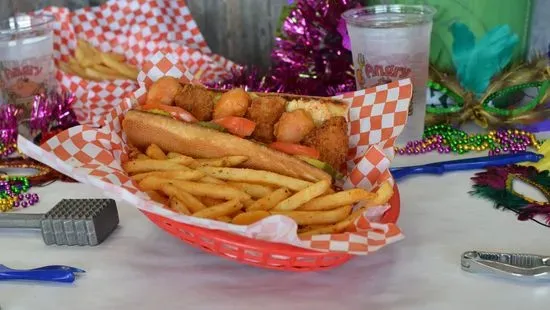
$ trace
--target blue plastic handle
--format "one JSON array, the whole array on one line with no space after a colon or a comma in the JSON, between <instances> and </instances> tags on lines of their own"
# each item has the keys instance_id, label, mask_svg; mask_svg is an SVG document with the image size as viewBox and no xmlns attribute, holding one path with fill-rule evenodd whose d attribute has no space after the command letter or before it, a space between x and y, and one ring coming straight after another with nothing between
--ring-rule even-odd
<instances>
[{"instance_id":1,"label":"blue plastic handle","mask_svg":"<svg viewBox=\"0 0 550 310\"><path fill-rule=\"evenodd\" d=\"M537 162L543 158L543 155L531 152L523 152L521 153L473 158L451 161L434 163L424 165L393 168L389 168L395 180L397 180L409 175L416 174L442 174L451 171L461 171L466 170L481 169L492 166L501 166L523 162Z\"/></svg>"},{"instance_id":2,"label":"blue plastic handle","mask_svg":"<svg viewBox=\"0 0 550 310\"><path fill-rule=\"evenodd\" d=\"M27 280L42 281L55 282L72 283L76 278L76 274L85 272L85 271L74 267L57 265L47 266L33 269L23 270L18 270L9 268L3 265L0 265L0 281L11 280Z\"/></svg>"}]
</instances>

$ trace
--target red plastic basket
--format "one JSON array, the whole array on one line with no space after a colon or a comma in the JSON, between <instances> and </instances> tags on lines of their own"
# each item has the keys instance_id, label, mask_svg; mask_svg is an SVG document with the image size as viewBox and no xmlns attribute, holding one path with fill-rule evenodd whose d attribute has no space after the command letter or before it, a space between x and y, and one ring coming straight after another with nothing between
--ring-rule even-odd
<instances>
[{"instance_id":1,"label":"red plastic basket","mask_svg":"<svg viewBox=\"0 0 550 310\"><path fill-rule=\"evenodd\" d=\"M341 265L349 260L354 256L345 253L331 252L327 253L305 249L289 245L252 239L222 231L206 229L177 222L149 212L142 212L154 223L169 233L194 246L212 254L247 264L264 268L288 271L314 271L332 268ZM400 213L400 198L397 184L394 188L394 195L390 201L391 208L382 216L382 223L396 223Z\"/></svg>"}]
</instances>

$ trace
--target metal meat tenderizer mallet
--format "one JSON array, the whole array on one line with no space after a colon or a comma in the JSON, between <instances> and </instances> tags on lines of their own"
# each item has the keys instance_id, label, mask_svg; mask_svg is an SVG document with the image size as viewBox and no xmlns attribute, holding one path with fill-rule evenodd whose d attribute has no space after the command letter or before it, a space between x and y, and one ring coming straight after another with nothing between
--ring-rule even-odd
<instances>
[{"instance_id":1,"label":"metal meat tenderizer mallet","mask_svg":"<svg viewBox=\"0 0 550 310\"><path fill-rule=\"evenodd\" d=\"M118 226L119 218L116 203L113 199L63 199L45 214L34 214L10 213L0 214L0 228L18 228L41 229L44 242L48 245L87 245L94 246L99 244L105 240L114 230Z\"/></svg>"}]
</instances>

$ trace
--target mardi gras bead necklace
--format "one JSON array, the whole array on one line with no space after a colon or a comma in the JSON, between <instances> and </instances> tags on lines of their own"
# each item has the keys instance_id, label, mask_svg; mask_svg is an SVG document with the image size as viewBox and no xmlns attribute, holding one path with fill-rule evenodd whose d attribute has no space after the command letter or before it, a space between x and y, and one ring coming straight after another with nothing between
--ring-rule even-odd
<instances>
[{"instance_id":1,"label":"mardi gras bead necklace","mask_svg":"<svg viewBox=\"0 0 550 310\"><path fill-rule=\"evenodd\" d=\"M450 153L463 154L475 151L489 151L489 155L495 155L503 153L515 153L525 151L530 147L536 150L540 148L540 142L536 140L535 136L531 133L520 130L510 129L493 130L485 134L468 134L465 132L448 125L435 125L426 128L422 140L412 141L408 142L405 147L395 147L396 152L401 155L413 155L436 151L440 153Z\"/></svg>"},{"instance_id":2,"label":"mardi gras bead necklace","mask_svg":"<svg viewBox=\"0 0 550 310\"><path fill-rule=\"evenodd\" d=\"M0 142L0 158L4 158L9 156L17 150L17 146L16 143L6 144Z\"/></svg>"},{"instance_id":3,"label":"mardi gras bead necklace","mask_svg":"<svg viewBox=\"0 0 550 310\"><path fill-rule=\"evenodd\" d=\"M32 205L36 204L39 200L38 194L34 193L28 193L29 189L31 186L28 178L24 177L5 177L0 179L0 212L5 212L10 210L14 208L25 208Z\"/></svg>"}]
</instances>

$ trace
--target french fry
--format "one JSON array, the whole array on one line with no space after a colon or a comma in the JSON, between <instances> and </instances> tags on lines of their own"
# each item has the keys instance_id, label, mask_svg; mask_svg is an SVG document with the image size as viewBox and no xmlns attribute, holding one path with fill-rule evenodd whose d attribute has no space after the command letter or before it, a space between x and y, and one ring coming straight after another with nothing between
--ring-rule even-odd
<instances>
[{"instance_id":1,"label":"french fry","mask_svg":"<svg viewBox=\"0 0 550 310\"><path fill-rule=\"evenodd\" d=\"M176 180L170 180L170 183L182 190L187 192L193 195L203 197L203 196L227 200L231 200L235 199L243 201L251 199L250 195L229 185L213 184L193 182L188 181Z\"/></svg>"},{"instance_id":2,"label":"french fry","mask_svg":"<svg viewBox=\"0 0 550 310\"><path fill-rule=\"evenodd\" d=\"M193 165L194 158L189 157L178 153L170 152L165 156L171 161L177 161L180 159L184 161L188 161L192 162L188 165ZM219 179L214 178L210 176L205 175L199 180L203 183L220 184L226 184L225 182ZM188 167L184 166L182 166L182 170L188 171L192 171L192 169Z\"/></svg>"},{"instance_id":3,"label":"french fry","mask_svg":"<svg viewBox=\"0 0 550 310\"><path fill-rule=\"evenodd\" d=\"M279 188L268 195L256 201L251 205L246 208L247 211L268 210L273 208L280 202L284 200L289 197L293 193L289 189L285 188Z\"/></svg>"},{"instance_id":4,"label":"french fry","mask_svg":"<svg viewBox=\"0 0 550 310\"><path fill-rule=\"evenodd\" d=\"M170 197L175 197L179 200L193 213L197 212L201 210L206 209L206 206L199 200L192 195L184 191L182 191L177 187L170 184L164 184L161 189L164 193Z\"/></svg>"},{"instance_id":5,"label":"french fry","mask_svg":"<svg viewBox=\"0 0 550 310\"><path fill-rule=\"evenodd\" d=\"M212 198L210 197L202 196L204 197L200 197L200 201L205 205L208 207L216 205L224 202L224 200Z\"/></svg>"},{"instance_id":6,"label":"french fry","mask_svg":"<svg viewBox=\"0 0 550 310\"><path fill-rule=\"evenodd\" d=\"M162 160L167 159L167 157L163 150L157 145L156 144L152 144L147 147L145 154L152 159Z\"/></svg>"},{"instance_id":7,"label":"french fry","mask_svg":"<svg viewBox=\"0 0 550 310\"><path fill-rule=\"evenodd\" d=\"M363 189L351 189L345 191L339 192L332 194L323 196L313 199L299 207L297 210L311 211L315 211L330 210L345 205L351 205L357 202L361 201L372 200L376 197L376 193L369 192Z\"/></svg>"},{"instance_id":8,"label":"french fry","mask_svg":"<svg viewBox=\"0 0 550 310\"><path fill-rule=\"evenodd\" d=\"M233 224L240 225L249 225L259 221L271 215L268 211L260 210L256 211L250 211L242 213L238 215L233 218L231 223Z\"/></svg>"},{"instance_id":9,"label":"french fry","mask_svg":"<svg viewBox=\"0 0 550 310\"><path fill-rule=\"evenodd\" d=\"M112 52L108 52L110 53L107 53L111 58L119 62L124 62L126 61L126 57L123 55L118 53Z\"/></svg>"},{"instance_id":10,"label":"french fry","mask_svg":"<svg viewBox=\"0 0 550 310\"><path fill-rule=\"evenodd\" d=\"M241 201L245 207L249 207L256 202L254 200L250 198L251 199L245 199L241 200Z\"/></svg>"},{"instance_id":11,"label":"french fry","mask_svg":"<svg viewBox=\"0 0 550 310\"><path fill-rule=\"evenodd\" d=\"M242 203L237 199L233 199L228 201L199 211L192 214L194 217L214 219L236 212L242 208Z\"/></svg>"},{"instance_id":12,"label":"french fry","mask_svg":"<svg viewBox=\"0 0 550 310\"><path fill-rule=\"evenodd\" d=\"M139 173L155 171L180 170L181 170L187 167L181 165L177 162L174 162L166 160L142 159L138 159L140 160L135 160L129 161L123 164L123 168L126 172L130 174L135 173Z\"/></svg>"},{"instance_id":13,"label":"french fry","mask_svg":"<svg viewBox=\"0 0 550 310\"><path fill-rule=\"evenodd\" d=\"M143 154L138 154L136 157L136 159L150 159L147 155Z\"/></svg>"},{"instance_id":14,"label":"french fry","mask_svg":"<svg viewBox=\"0 0 550 310\"><path fill-rule=\"evenodd\" d=\"M248 160L248 156L228 156L224 157L211 159L197 159L198 165L199 167L203 166L218 167L232 167L237 166L243 163Z\"/></svg>"},{"instance_id":15,"label":"french fry","mask_svg":"<svg viewBox=\"0 0 550 310\"><path fill-rule=\"evenodd\" d=\"M119 62L116 58L111 55L107 53L101 53L100 56L101 62L103 63L107 66L113 69L122 74L128 78L135 80L136 80L139 72L136 68L125 63Z\"/></svg>"},{"instance_id":16,"label":"french fry","mask_svg":"<svg viewBox=\"0 0 550 310\"><path fill-rule=\"evenodd\" d=\"M327 226L313 227L310 229L299 232L298 235L301 238L321 234L335 234L345 232L348 227L355 222L356 219L360 217L363 212L367 208L363 207L359 208L343 220L335 224Z\"/></svg>"},{"instance_id":17,"label":"french fry","mask_svg":"<svg viewBox=\"0 0 550 310\"><path fill-rule=\"evenodd\" d=\"M328 225L323 225L319 228L300 231L298 231L298 234L299 238L309 237L310 236L322 234L335 234L343 232L344 231L339 228L341 228L338 224Z\"/></svg>"},{"instance_id":18,"label":"french fry","mask_svg":"<svg viewBox=\"0 0 550 310\"><path fill-rule=\"evenodd\" d=\"M75 57L69 56L68 60L68 64L71 65L79 65L78 62Z\"/></svg>"},{"instance_id":19,"label":"french fry","mask_svg":"<svg viewBox=\"0 0 550 310\"><path fill-rule=\"evenodd\" d=\"M77 42L77 47L75 51L75 57L79 64L83 67L88 68L93 66L102 62L100 55L103 55L99 51L88 42L84 40L80 39Z\"/></svg>"},{"instance_id":20,"label":"french fry","mask_svg":"<svg viewBox=\"0 0 550 310\"><path fill-rule=\"evenodd\" d=\"M184 156L184 155L174 152L170 152L166 155L168 156L166 157L170 159L179 157Z\"/></svg>"},{"instance_id":21,"label":"french fry","mask_svg":"<svg viewBox=\"0 0 550 310\"><path fill-rule=\"evenodd\" d=\"M242 209L239 210L231 214L230 215L231 218L233 218L240 215L240 214L244 213L242 210Z\"/></svg>"},{"instance_id":22,"label":"french fry","mask_svg":"<svg viewBox=\"0 0 550 310\"><path fill-rule=\"evenodd\" d=\"M299 225L308 225L329 224L333 224L338 222L346 218L350 213L352 206L344 206L333 210L327 211L270 211L271 214L276 214L283 215L287 216L291 218Z\"/></svg>"},{"instance_id":23,"label":"french fry","mask_svg":"<svg viewBox=\"0 0 550 310\"><path fill-rule=\"evenodd\" d=\"M170 161L175 162L181 162L190 167L196 167L200 166L196 159L193 158L182 154L172 152L168 152L170 153L166 154L166 158Z\"/></svg>"},{"instance_id":24,"label":"french fry","mask_svg":"<svg viewBox=\"0 0 550 310\"><path fill-rule=\"evenodd\" d=\"M169 203L169 199L156 191L146 191L145 193L154 201L163 205L168 205Z\"/></svg>"},{"instance_id":25,"label":"french fry","mask_svg":"<svg viewBox=\"0 0 550 310\"><path fill-rule=\"evenodd\" d=\"M165 160L174 163L176 163L188 166L188 165L192 165L196 163L195 159L192 159L194 158L182 155L181 156L174 158L169 158Z\"/></svg>"},{"instance_id":26,"label":"french fry","mask_svg":"<svg viewBox=\"0 0 550 310\"><path fill-rule=\"evenodd\" d=\"M199 180L204 183L217 184L225 184L227 183L223 181L213 177L208 176L205 176Z\"/></svg>"},{"instance_id":27,"label":"french fry","mask_svg":"<svg viewBox=\"0 0 550 310\"><path fill-rule=\"evenodd\" d=\"M298 227L298 232L299 234L305 232L321 228L326 227L328 226L326 224L322 224L320 225L303 225Z\"/></svg>"},{"instance_id":28,"label":"french fry","mask_svg":"<svg viewBox=\"0 0 550 310\"><path fill-rule=\"evenodd\" d=\"M321 195L330 187L331 183L329 180L322 180L300 191L286 199L278 203L273 210L280 211L287 211L294 210L311 200Z\"/></svg>"},{"instance_id":29,"label":"french fry","mask_svg":"<svg viewBox=\"0 0 550 310\"><path fill-rule=\"evenodd\" d=\"M225 182L219 179L214 178L210 176L205 175L199 180L203 183L218 184L226 184ZM177 169L179 169L183 171L197 171L199 170L193 170L190 168L186 166L181 166ZM172 161L177 160L175 161L179 160L176 158L181 158L181 156L173 157L170 158L170 154L175 154L173 153L168 153L167 157ZM144 159L149 159L149 155L148 157L146 154ZM191 157L187 157L185 158L189 158ZM191 160L193 160L192 157ZM202 172L202 171L198 171L200 172ZM150 173L152 172L147 172Z\"/></svg>"},{"instance_id":30,"label":"french fry","mask_svg":"<svg viewBox=\"0 0 550 310\"><path fill-rule=\"evenodd\" d=\"M171 171L157 171L141 173L131 176L131 178L137 182L139 182L148 177L154 176L157 177L167 179L191 180L197 180L203 177L204 173L200 171L194 170L173 170Z\"/></svg>"},{"instance_id":31,"label":"french fry","mask_svg":"<svg viewBox=\"0 0 550 310\"><path fill-rule=\"evenodd\" d=\"M147 176L138 182L138 187L143 191L150 191L161 190L164 185L170 183L172 179L168 179L155 176Z\"/></svg>"},{"instance_id":32,"label":"french fry","mask_svg":"<svg viewBox=\"0 0 550 310\"><path fill-rule=\"evenodd\" d=\"M116 76L117 76L120 78L126 78L123 76L115 70L112 69L102 64L97 64L92 67L96 71L111 75Z\"/></svg>"},{"instance_id":33,"label":"french fry","mask_svg":"<svg viewBox=\"0 0 550 310\"><path fill-rule=\"evenodd\" d=\"M120 76L109 74L98 71L91 67L86 67L84 70L85 74L90 77L97 80L114 80L121 79Z\"/></svg>"},{"instance_id":34,"label":"french fry","mask_svg":"<svg viewBox=\"0 0 550 310\"><path fill-rule=\"evenodd\" d=\"M264 185L240 182L228 182L228 184L237 188L240 189L254 198L260 198L264 197L273 192L273 188Z\"/></svg>"},{"instance_id":35,"label":"french fry","mask_svg":"<svg viewBox=\"0 0 550 310\"><path fill-rule=\"evenodd\" d=\"M232 219L231 217L227 216L222 216L215 219L218 221L219 221L227 223L231 223Z\"/></svg>"},{"instance_id":36,"label":"french fry","mask_svg":"<svg viewBox=\"0 0 550 310\"><path fill-rule=\"evenodd\" d=\"M323 194L327 195L335 193L335 190L332 188L330 186L328 190L327 188L327 191Z\"/></svg>"},{"instance_id":37,"label":"french fry","mask_svg":"<svg viewBox=\"0 0 550 310\"><path fill-rule=\"evenodd\" d=\"M170 199L170 207L172 210L182 214L188 215L192 215L191 214L190 210L186 207L184 203L176 197L175 196Z\"/></svg>"},{"instance_id":38,"label":"french fry","mask_svg":"<svg viewBox=\"0 0 550 310\"><path fill-rule=\"evenodd\" d=\"M299 191L309 186L313 183L294 178L289 177L272 172L241 168L229 168L207 167L200 167L197 169L204 172L209 176L224 180L245 182L271 184L288 188L295 191Z\"/></svg>"},{"instance_id":39,"label":"french fry","mask_svg":"<svg viewBox=\"0 0 550 310\"><path fill-rule=\"evenodd\" d=\"M85 51L80 46L80 42L78 42L75 51L74 56L75 54L75 58L78 64L84 64L87 62L86 57L87 59L87 55L85 55Z\"/></svg>"},{"instance_id":40,"label":"french fry","mask_svg":"<svg viewBox=\"0 0 550 310\"><path fill-rule=\"evenodd\" d=\"M394 194L393 187L390 182L386 181L380 185L376 192L376 194L375 198L371 200L364 204L364 206L374 206L383 205L387 203L391 198Z\"/></svg>"},{"instance_id":41,"label":"french fry","mask_svg":"<svg viewBox=\"0 0 550 310\"><path fill-rule=\"evenodd\" d=\"M98 80L95 78L87 75L84 68L79 64L75 62L70 62L69 65L70 69L77 75L83 78L93 80Z\"/></svg>"}]
</instances>

